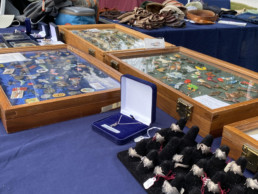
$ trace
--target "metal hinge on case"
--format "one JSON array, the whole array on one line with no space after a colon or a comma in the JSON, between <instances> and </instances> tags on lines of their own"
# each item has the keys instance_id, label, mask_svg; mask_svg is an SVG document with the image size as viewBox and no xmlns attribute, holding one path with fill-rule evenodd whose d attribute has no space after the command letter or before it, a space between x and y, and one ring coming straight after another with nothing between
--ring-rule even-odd
<instances>
[{"instance_id":1,"label":"metal hinge on case","mask_svg":"<svg viewBox=\"0 0 258 194\"><path fill-rule=\"evenodd\" d=\"M179 113L180 117L183 117L188 119L190 118L192 113L193 105L188 102L185 100L181 98L178 98L176 111Z\"/></svg>"},{"instance_id":2,"label":"metal hinge on case","mask_svg":"<svg viewBox=\"0 0 258 194\"><path fill-rule=\"evenodd\" d=\"M90 48L89 49L88 51L91 56L95 57L95 50L94 50Z\"/></svg>"},{"instance_id":3,"label":"metal hinge on case","mask_svg":"<svg viewBox=\"0 0 258 194\"><path fill-rule=\"evenodd\" d=\"M113 60L111 60L110 63L112 68L113 68L118 71L119 71L119 66L117 61Z\"/></svg>"},{"instance_id":4,"label":"metal hinge on case","mask_svg":"<svg viewBox=\"0 0 258 194\"><path fill-rule=\"evenodd\" d=\"M247 160L248 161L247 166L246 168L254 173L256 173L258 169L258 150L249 146L249 145L244 144L242 147L242 156L246 156L245 157Z\"/></svg>"}]
</instances>

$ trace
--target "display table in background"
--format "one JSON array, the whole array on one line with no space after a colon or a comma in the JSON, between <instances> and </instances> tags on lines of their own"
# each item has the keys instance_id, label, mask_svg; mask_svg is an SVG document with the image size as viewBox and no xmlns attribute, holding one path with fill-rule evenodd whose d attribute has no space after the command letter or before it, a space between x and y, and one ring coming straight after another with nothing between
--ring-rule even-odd
<instances>
[{"instance_id":1,"label":"display table in background","mask_svg":"<svg viewBox=\"0 0 258 194\"><path fill-rule=\"evenodd\" d=\"M134 9L135 7L139 7L145 0L99 0L99 3L100 9L107 8L115 8L121 11L130 11ZM165 1L163 0L153 0L151 1L161 3Z\"/></svg>"},{"instance_id":2,"label":"display table in background","mask_svg":"<svg viewBox=\"0 0 258 194\"><path fill-rule=\"evenodd\" d=\"M186 28L175 28L165 27L160 29L154 30L146 30L138 28L137 30L148 35L156 37L164 37L166 41L172 44L185 47L208 55L249 69L258 72L258 25L253 24L249 23L244 27L224 24L204 25L198 25L187 22Z\"/></svg>"},{"instance_id":3,"label":"display table in background","mask_svg":"<svg viewBox=\"0 0 258 194\"><path fill-rule=\"evenodd\" d=\"M100 9L107 8L115 8L121 11L130 11L134 9L135 7L139 7L145 0L99 0L99 3ZM210 5L214 5L220 7L226 8L230 8L230 0L204 0L204 2L209 4ZM149 0L153 2L163 3L165 1L163 0ZM184 4L184 5L189 1L185 0L177 0L180 2Z\"/></svg>"},{"instance_id":4,"label":"display table in background","mask_svg":"<svg viewBox=\"0 0 258 194\"><path fill-rule=\"evenodd\" d=\"M240 66L254 71L258 72L258 25L247 23L246 27L225 24L221 24L217 23L212 25L200 25L187 22L185 28L178 28L164 27L157 29L148 30L127 25L121 24L125 26L154 37L164 37L165 41L178 46L182 46L192 50L197 51L202 53ZM101 17L100 20L101 21L118 23L118 21L109 20L105 18ZM231 21L242 22L238 20L228 19L222 19Z\"/></svg>"}]
</instances>

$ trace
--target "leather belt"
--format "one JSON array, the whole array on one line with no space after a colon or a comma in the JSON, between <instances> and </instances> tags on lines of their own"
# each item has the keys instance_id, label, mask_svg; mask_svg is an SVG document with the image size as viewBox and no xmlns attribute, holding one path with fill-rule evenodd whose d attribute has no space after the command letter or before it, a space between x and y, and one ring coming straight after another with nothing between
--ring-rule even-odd
<instances>
[{"instance_id":1,"label":"leather belt","mask_svg":"<svg viewBox=\"0 0 258 194\"><path fill-rule=\"evenodd\" d=\"M217 19L218 19L218 15L217 15L213 12L209 10L191 10L187 11L187 18L193 21L198 24L214 24Z\"/></svg>"}]
</instances>

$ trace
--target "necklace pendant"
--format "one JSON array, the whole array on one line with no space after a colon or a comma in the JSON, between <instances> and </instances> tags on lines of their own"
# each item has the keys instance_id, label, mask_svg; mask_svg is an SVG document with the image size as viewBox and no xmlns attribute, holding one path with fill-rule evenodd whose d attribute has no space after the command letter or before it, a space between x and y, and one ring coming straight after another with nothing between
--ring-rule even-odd
<instances>
[{"instance_id":1,"label":"necklace pendant","mask_svg":"<svg viewBox=\"0 0 258 194\"><path fill-rule=\"evenodd\" d=\"M112 124L109 126L114 127L118 125L118 123L116 122Z\"/></svg>"}]
</instances>

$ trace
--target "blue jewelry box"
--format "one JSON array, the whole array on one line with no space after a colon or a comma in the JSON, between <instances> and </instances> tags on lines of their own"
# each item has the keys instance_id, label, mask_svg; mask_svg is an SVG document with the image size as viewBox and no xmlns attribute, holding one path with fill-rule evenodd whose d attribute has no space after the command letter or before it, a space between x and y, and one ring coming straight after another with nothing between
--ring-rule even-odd
<instances>
[{"instance_id":1,"label":"blue jewelry box","mask_svg":"<svg viewBox=\"0 0 258 194\"><path fill-rule=\"evenodd\" d=\"M157 89L155 84L149 82L133 76L128 74L124 74L126 75L121 76L121 106L120 113L112 115L106 118L97 121L92 124L92 128L97 132L103 135L109 139L117 144L124 144L128 142L132 139L140 135L145 133L151 124L155 121L156 117L156 107Z\"/></svg>"}]
</instances>

